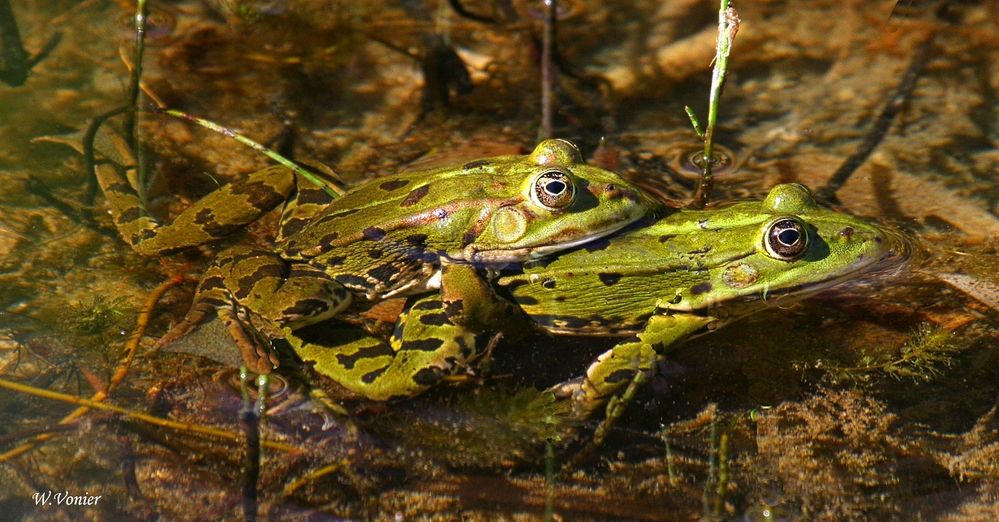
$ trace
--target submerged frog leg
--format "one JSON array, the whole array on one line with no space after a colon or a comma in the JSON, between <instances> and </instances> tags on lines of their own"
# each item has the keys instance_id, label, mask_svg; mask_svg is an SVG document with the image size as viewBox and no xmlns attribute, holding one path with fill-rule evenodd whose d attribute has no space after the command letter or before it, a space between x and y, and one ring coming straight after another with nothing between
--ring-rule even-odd
<instances>
[{"instance_id":1,"label":"submerged frog leg","mask_svg":"<svg viewBox=\"0 0 999 522\"><path fill-rule=\"evenodd\" d=\"M431 295L414 300L402 314L388 343L357 330L337 332L337 339L325 332L320 343L305 332L292 332L286 328L286 337L303 361L314 364L314 370L354 393L368 399L381 401L417 395L450 376L470 373L470 365L485 353L491 336L472 332L454 324L444 310L444 304L437 295Z\"/></svg>"},{"instance_id":2,"label":"submerged frog leg","mask_svg":"<svg viewBox=\"0 0 999 522\"><path fill-rule=\"evenodd\" d=\"M229 235L262 215L287 199L294 186L294 177L289 169L275 165L228 184L202 198L184 211L168 224L162 224L149 215L134 188L116 168L97 168L99 184L107 199L114 223L123 239L136 251L144 255L157 255L197 245Z\"/></svg>"},{"instance_id":3,"label":"submerged frog leg","mask_svg":"<svg viewBox=\"0 0 999 522\"><path fill-rule=\"evenodd\" d=\"M651 317L643 330L634 337L618 344L602 354L588 367L585 376L557 385L550 389L558 398L568 398L572 400L574 413L581 418L588 417L615 396L634 379L636 372L651 372L660 356L670 349L710 323L714 318L684 314L670 315L656 315Z\"/></svg>"}]
</instances>

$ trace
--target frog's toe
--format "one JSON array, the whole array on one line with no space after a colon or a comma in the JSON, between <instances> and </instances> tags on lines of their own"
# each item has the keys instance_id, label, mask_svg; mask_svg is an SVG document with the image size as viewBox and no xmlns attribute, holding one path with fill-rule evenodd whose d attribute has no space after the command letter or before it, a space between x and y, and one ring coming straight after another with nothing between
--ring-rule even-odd
<instances>
[{"instance_id":1,"label":"frog's toe","mask_svg":"<svg viewBox=\"0 0 999 522\"><path fill-rule=\"evenodd\" d=\"M269 341L252 328L248 326L238 317L236 312L230 308L223 308L218 311L219 318L225 323L230 335L239 349L243 360L248 369L259 374L269 374L273 368L278 367L278 360L276 355L271 349Z\"/></svg>"}]
</instances>

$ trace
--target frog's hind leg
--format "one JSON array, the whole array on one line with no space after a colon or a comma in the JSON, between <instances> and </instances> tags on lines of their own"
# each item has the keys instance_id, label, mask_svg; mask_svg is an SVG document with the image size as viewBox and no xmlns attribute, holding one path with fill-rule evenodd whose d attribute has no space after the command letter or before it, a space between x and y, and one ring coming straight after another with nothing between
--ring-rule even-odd
<instances>
[{"instance_id":1,"label":"frog's hind leg","mask_svg":"<svg viewBox=\"0 0 999 522\"><path fill-rule=\"evenodd\" d=\"M186 209L169 224L162 224L149 215L135 190L116 167L106 164L97 169L98 182L107 199L114 223L123 239L136 251L144 255L157 255L202 244L228 235L255 220L287 199L294 186L294 177L289 169L279 166L270 167L230 183L207 195Z\"/></svg>"},{"instance_id":2,"label":"frog's hind leg","mask_svg":"<svg viewBox=\"0 0 999 522\"><path fill-rule=\"evenodd\" d=\"M446 379L471 374L471 367L487 350L491 336L472 332L452 322L444 310L444 304L437 295L423 297L411 302L400 318L388 343L356 329L349 330L314 332L310 328L296 333L286 330L286 337L303 361L314 364L314 371L333 380L346 389L364 398L381 401L414 396Z\"/></svg>"},{"instance_id":3,"label":"frog's hind leg","mask_svg":"<svg viewBox=\"0 0 999 522\"><path fill-rule=\"evenodd\" d=\"M206 271L198 287L192 307L183 319L158 341L157 346L163 346L176 340L215 315L223 321L240 350L244 361L250 369L258 373L267 373L278 364L269 340L283 337L282 326L297 328L332 317L350 304L352 297L348 291L316 268L300 263L288 263L275 253L254 247L236 246L221 252Z\"/></svg>"}]
</instances>

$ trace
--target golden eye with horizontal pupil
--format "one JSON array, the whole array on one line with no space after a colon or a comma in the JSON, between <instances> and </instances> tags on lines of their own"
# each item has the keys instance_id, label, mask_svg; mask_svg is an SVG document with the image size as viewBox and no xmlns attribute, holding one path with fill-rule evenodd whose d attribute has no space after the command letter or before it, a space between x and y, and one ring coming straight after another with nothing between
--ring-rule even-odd
<instances>
[{"instance_id":1,"label":"golden eye with horizontal pupil","mask_svg":"<svg viewBox=\"0 0 999 522\"><path fill-rule=\"evenodd\" d=\"M764 244L768 254L777 259L789 261L797 258L804 254L808 246L808 235L802 223L795 219L789 218L782 218L772 223L767 230L764 240Z\"/></svg>"},{"instance_id":2,"label":"golden eye with horizontal pupil","mask_svg":"<svg viewBox=\"0 0 999 522\"><path fill-rule=\"evenodd\" d=\"M543 173L537 177L534 183L533 196L538 204L549 209L556 210L564 208L568 206L573 202L575 195L575 189L572 178L566 173L555 170L551 170Z\"/></svg>"}]
</instances>

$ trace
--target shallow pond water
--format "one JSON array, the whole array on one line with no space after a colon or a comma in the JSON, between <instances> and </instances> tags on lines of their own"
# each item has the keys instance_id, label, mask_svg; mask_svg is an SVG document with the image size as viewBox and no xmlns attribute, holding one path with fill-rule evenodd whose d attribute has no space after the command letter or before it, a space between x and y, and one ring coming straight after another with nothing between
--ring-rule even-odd
<instances>
[{"instance_id":1,"label":"shallow pond water","mask_svg":"<svg viewBox=\"0 0 999 522\"><path fill-rule=\"evenodd\" d=\"M999 182L999 51L994 2L793 1L739 2L740 20L720 109L715 201L762 198L775 183L800 182L818 191L840 170L853 174L823 203L903 231L913 240L913 254L903 268L843 285L787 307L772 307L683 345L658 367L598 450L580 458L598 423L552 427L539 389L579 374L610 340L555 339L541 334L497 345L481 378L398 402L367 406L345 418L309 398L309 378L280 370L271 384L260 469L248 457L235 350L216 321L166 350L149 352L156 338L182 317L213 247L155 259L136 255L118 236L76 146L93 119L127 103L134 34L130 1L20 0L11 4L27 55L62 35L21 84L0 86L0 378L35 390L0 390L0 509L9 520L241 519L249 509L265 519L602 520L734 519L739 520L993 520L999 518ZM538 1L443 1L151 1L141 106L159 103L224 124L290 156L333 165L347 186L404 169L531 150L539 136L542 15ZM698 168L691 159L700 146L683 109L706 113L718 4L699 0L615 2L559 1L554 134L577 142L584 155L672 201L690 201ZM147 110L138 115L138 141L147 202L158 215L171 215L223 183L268 165L270 161L226 136ZM111 388L110 404L132 413L92 410L69 420L77 404L37 394L37 389L90 398ZM271 214L238 240L267 243L278 217ZM137 330L137 356L125 372L119 371ZM140 314L155 291L164 291L150 314ZM4 40L4 71L16 65ZM120 133L125 118L116 116L106 126Z\"/></svg>"}]
</instances>

